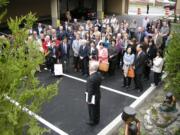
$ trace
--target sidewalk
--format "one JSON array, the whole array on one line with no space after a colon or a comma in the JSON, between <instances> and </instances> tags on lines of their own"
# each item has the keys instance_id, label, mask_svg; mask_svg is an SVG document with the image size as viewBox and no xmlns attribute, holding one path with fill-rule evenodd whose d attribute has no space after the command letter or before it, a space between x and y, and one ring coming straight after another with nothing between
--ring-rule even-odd
<instances>
[{"instance_id":1,"label":"sidewalk","mask_svg":"<svg viewBox=\"0 0 180 135\"><path fill-rule=\"evenodd\" d=\"M139 5L135 4L131 4L130 3L129 8L128 14L131 15L137 15L137 9L140 8L141 10L141 15L156 16L164 16L165 14L165 9L161 6L150 6L149 9L149 14L145 13L147 12L147 8L146 5ZM170 15L174 14L173 13L173 11L170 11Z\"/></svg>"}]
</instances>

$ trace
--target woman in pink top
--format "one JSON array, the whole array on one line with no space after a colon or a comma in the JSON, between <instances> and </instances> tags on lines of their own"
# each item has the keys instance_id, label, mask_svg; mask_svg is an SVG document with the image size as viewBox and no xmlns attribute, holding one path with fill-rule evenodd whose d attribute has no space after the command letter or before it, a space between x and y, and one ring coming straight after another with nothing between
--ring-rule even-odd
<instances>
[{"instance_id":1,"label":"woman in pink top","mask_svg":"<svg viewBox=\"0 0 180 135\"><path fill-rule=\"evenodd\" d=\"M107 47L106 49L103 45L103 42L100 42L99 45L98 54L98 58L99 62L106 63L108 63L108 52Z\"/></svg>"}]
</instances>

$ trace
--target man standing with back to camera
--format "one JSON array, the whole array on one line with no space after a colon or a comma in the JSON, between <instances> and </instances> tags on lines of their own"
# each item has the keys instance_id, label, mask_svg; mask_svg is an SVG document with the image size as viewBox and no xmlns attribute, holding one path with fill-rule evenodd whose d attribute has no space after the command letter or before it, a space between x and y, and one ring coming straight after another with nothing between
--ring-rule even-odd
<instances>
[{"instance_id":1,"label":"man standing with back to camera","mask_svg":"<svg viewBox=\"0 0 180 135\"><path fill-rule=\"evenodd\" d=\"M86 94L86 102L88 106L89 116L89 122L88 120L87 124L93 126L98 124L100 119L100 100L101 96L100 87L102 78L100 73L98 72L97 72L99 65L100 64L96 61L90 61L89 64L89 75L90 75L87 80L87 86L85 94Z\"/></svg>"}]
</instances>

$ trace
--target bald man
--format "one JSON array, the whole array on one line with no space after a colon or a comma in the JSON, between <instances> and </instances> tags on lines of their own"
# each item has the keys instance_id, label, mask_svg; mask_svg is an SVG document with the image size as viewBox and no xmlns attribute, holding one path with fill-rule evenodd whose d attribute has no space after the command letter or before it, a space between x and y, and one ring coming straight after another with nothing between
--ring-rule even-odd
<instances>
[{"instance_id":1,"label":"bald man","mask_svg":"<svg viewBox=\"0 0 180 135\"><path fill-rule=\"evenodd\" d=\"M101 91L100 93L101 78L102 78L99 72L97 72L99 65L100 64L96 61L90 61L89 64L89 75L90 75L87 80L86 97L86 102L88 106L89 116L89 121L86 123L92 126L97 125L99 123L100 117L100 105Z\"/></svg>"}]
</instances>

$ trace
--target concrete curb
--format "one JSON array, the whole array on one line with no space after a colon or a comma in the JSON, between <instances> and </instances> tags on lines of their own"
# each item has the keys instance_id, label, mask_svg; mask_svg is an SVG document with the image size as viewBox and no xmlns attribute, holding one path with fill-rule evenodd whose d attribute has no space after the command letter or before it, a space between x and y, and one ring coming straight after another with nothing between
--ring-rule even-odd
<instances>
[{"instance_id":1,"label":"concrete curb","mask_svg":"<svg viewBox=\"0 0 180 135\"><path fill-rule=\"evenodd\" d=\"M122 113L120 114L109 124L96 135L111 135L115 132L113 131L118 131L120 126L123 122L122 118L121 117ZM139 107L143 102L144 104L144 102L149 95L153 93L152 92L156 89L156 86L150 86L143 94L130 105L131 107L135 108ZM168 73L164 73L162 76L162 80L164 80L166 78L167 74Z\"/></svg>"},{"instance_id":2,"label":"concrete curb","mask_svg":"<svg viewBox=\"0 0 180 135\"><path fill-rule=\"evenodd\" d=\"M118 130L120 126L123 122L123 120L121 118L122 113L116 117L113 121L102 130L96 135L112 135L115 130L119 131ZM149 87L146 91L147 92L145 92L136 100L130 105L131 107L136 108L141 105L144 101L149 95L150 94L157 88L154 86Z\"/></svg>"}]
</instances>

